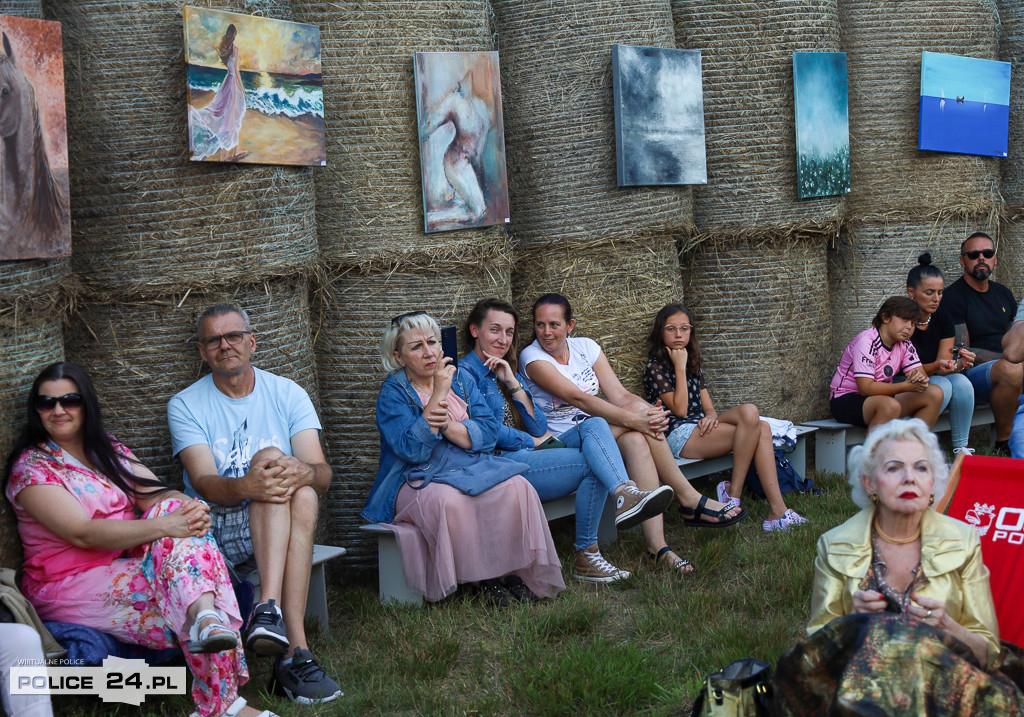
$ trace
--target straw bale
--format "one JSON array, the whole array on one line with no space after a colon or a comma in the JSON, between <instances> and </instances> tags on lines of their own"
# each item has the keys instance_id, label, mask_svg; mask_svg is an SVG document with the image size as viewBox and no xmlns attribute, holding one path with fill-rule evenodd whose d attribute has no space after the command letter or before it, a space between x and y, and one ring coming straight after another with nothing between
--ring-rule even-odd
<instances>
[{"instance_id":1,"label":"straw bale","mask_svg":"<svg viewBox=\"0 0 1024 717\"><path fill-rule=\"evenodd\" d=\"M510 300L508 252L499 252L475 266L461 264L409 269L398 264L387 271L364 273L352 269L334 278L320 298L321 302L315 309L320 318L316 347L325 441L330 445L335 478L327 499L329 537L349 550L344 559L351 568L370 568L376 566L376 541L359 532L360 514L376 474L379 456L379 437L375 422L375 403L385 374L379 359L379 341L392 316L416 310L428 310L442 326L453 324L461 327L474 302L491 295Z\"/></svg>"},{"instance_id":2,"label":"straw bale","mask_svg":"<svg viewBox=\"0 0 1024 717\"><path fill-rule=\"evenodd\" d=\"M693 195L696 239L716 235L764 237L785 235L802 229L815 228L836 232L845 205L841 196L797 200L792 55L794 51L839 52L839 23L836 0L741 0L737 2L709 4L700 0L672 0L676 46L702 51L702 59L708 175L708 185L694 188Z\"/></svg>"},{"instance_id":3,"label":"straw bale","mask_svg":"<svg viewBox=\"0 0 1024 717\"><path fill-rule=\"evenodd\" d=\"M0 6L0 14L40 19L44 19L40 0L5 0Z\"/></svg>"},{"instance_id":4,"label":"straw bale","mask_svg":"<svg viewBox=\"0 0 1024 717\"><path fill-rule=\"evenodd\" d=\"M59 318L46 313L38 312L19 315L17 323L3 322L0 326L0 458L5 464L14 440L24 424L26 399L33 382L41 370L52 363L64 360L62 329ZM16 519L7 501L0 498L0 567L21 567L21 547L16 528Z\"/></svg>"},{"instance_id":5,"label":"straw bale","mask_svg":"<svg viewBox=\"0 0 1024 717\"><path fill-rule=\"evenodd\" d=\"M691 189L683 186L667 187L619 188L617 184L610 44L614 43L673 48L674 42L669 0L595 0L585 3L566 3L561 0L492 0L501 54L513 232L519 245L536 245L551 242L585 243L623 239L638 231L661 234L667 231L688 229L692 223Z\"/></svg>"},{"instance_id":6,"label":"straw bale","mask_svg":"<svg viewBox=\"0 0 1024 717\"><path fill-rule=\"evenodd\" d=\"M46 303L57 303L61 300L60 293L70 289L71 261L66 258L47 260L28 260L0 262L0 313L5 313L8 307L13 308L26 301L34 305Z\"/></svg>"},{"instance_id":7,"label":"straw bale","mask_svg":"<svg viewBox=\"0 0 1024 717\"><path fill-rule=\"evenodd\" d=\"M181 467L172 458L166 414L166 404L174 395L208 372L196 349L196 316L210 305L228 300L238 303L249 312L258 342L253 362L256 366L297 381L311 396L316 406L318 398L311 335L307 280L295 277L255 286L245 286L214 292L171 295L152 300L84 304L73 314L66 342L67 358L87 368L98 390L108 430L130 447L155 474L177 486L181 481Z\"/></svg>"},{"instance_id":8,"label":"straw bale","mask_svg":"<svg viewBox=\"0 0 1024 717\"><path fill-rule=\"evenodd\" d=\"M884 300L890 296L905 295L907 274L917 263L917 257L924 251L930 252L933 264L943 271L947 285L963 275L959 260L959 245L973 231L985 231L996 237L998 224L987 224L987 216L971 219L907 222L852 222L844 228L835 247L828 251L828 281L833 332L830 361L832 370L837 365L843 351L855 335L871 326L871 320Z\"/></svg>"},{"instance_id":9,"label":"straw bale","mask_svg":"<svg viewBox=\"0 0 1024 717\"><path fill-rule=\"evenodd\" d=\"M1000 223L999 234L996 239L997 245L997 265L993 273L993 278L1011 289L1018 300L1024 298L1024 212L1015 219L1004 217Z\"/></svg>"},{"instance_id":10,"label":"straw bale","mask_svg":"<svg viewBox=\"0 0 1024 717\"><path fill-rule=\"evenodd\" d=\"M181 3L168 0L45 0L46 16L63 23L73 228L74 269L87 288L107 296L163 296L186 287L232 284L294 274L316 261L313 178L310 168L190 162L188 156L185 59L183 51ZM193 4L290 20L292 8L288 0L256 0L248 2L204 0Z\"/></svg>"},{"instance_id":11,"label":"straw bale","mask_svg":"<svg viewBox=\"0 0 1024 717\"><path fill-rule=\"evenodd\" d=\"M977 217L999 211L999 162L993 158L918 150L921 51L932 51L996 60L995 0L952 0L938 4L929 0L844 0L840 5L843 50L848 53L852 193L846 201L849 215L865 221L890 221Z\"/></svg>"},{"instance_id":12,"label":"straw bale","mask_svg":"<svg viewBox=\"0 0 1024 717\"><path fill-rule=\"evenodd\" d=\"M1018 0L999 0L998 5L1000 26L999 31L999 59L1012 63L1010 94L1009 138L1008 157L1002 160L1002 195L1007 204L1024 208L1024 84L1020 81L1024 71L1024 5Z\"/></svg>"},{"instance_id":13,"label":"straw bale","mask_svg":"<svg viewBox=\"0 0 1024 717\"><path fill-rule=\"evenodd\" d=\"M704 377L718 412L745 403L754 403L763 415L799 422L827 416L826 387L830 378L829 325L820 318L827 315L828 298L824 283L826 276L826 248L819 236L794 236L784 240L764 241L758 244L741 240L707 241L682 257L684 288L703 356Z\"/></svg>"},{"instance_id":14,"label":"straw bale","mask_svg":"<svg viewBox=\"0 0 1024 717\"><path fill-rule=\"evenodd\" d=\"M680 301L683 293L675 245L665 240L628 238L583 246L565 246L523 249L517 256L513 276L513 297L526 327L530 325L532 304L541 295L553 292L564 294L571 303L576 323L575 335L590 337L601 345L618 377L627 389L642 396L642 372L646 361L644 343L655 313L666 303ZM523 343L528 342L532 331L523 330Z\"/></svg>"},{"instance_id":15,"label":"straw bale","mask_svg":"<svg viewBox=\"0 0 1024 717\"><path fill-rule=\"evenodd\" d=\"M413 64L414 51L487 51L493 49L486 0L401 0L337 2L332 0L292 0L297 20L320 25L325 113L331 126L327 135L328 165L316 170L316 201L318 234L323 257L333 264L351 266L365 261L367 252L379 252L383 245L411 250L433 249L458 254L481 235L495 239L505 230L499 227L424 234ZM382 256L377 263L386 264L389 258Z\"/></svg>"}]
</instances>

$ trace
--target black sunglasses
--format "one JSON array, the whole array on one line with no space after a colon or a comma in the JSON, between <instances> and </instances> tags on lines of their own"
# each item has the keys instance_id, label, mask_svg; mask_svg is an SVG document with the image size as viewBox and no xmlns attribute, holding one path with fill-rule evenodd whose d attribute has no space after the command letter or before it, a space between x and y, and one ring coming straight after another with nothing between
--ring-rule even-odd
<instances>
[{"instance_id":1,"label":"black sunglasses","mask_svg":"<svg viewBox=\"0 0 1024 717\"><path fill-rule=\"evenodd\" d=\"M397 316L391 319L392 325L400 326L405 319L410 318L415 316L426 315L428 311L422 310L405 313Z\"/></svg>"},{"instance_id":2,"label":"black sunglasses","mask_svg":"<svg viewBox=\"0 0 1024 717\"><path fill-rule=\"evenodd\" d=\"M964 252L960 255L967 257L971 261L977 260L980 256L984 256L984 258L989 259L993 257L996 253L994 249L987 249L983 250L975 250Z\"/></svg>"},{"instance_id":3,"label":"black sunglasses","mask_svg":"<svg viewBox=\"0 0 1024 717\"><path fill-rule=\"evenodd\" d=\"M61 396L38 395L35 400L35 406L37 411L42 412L48 412L53 410L59 402L65 410L80 408L84 403L83 397L80 393L74 392L65 394Z\"/></svg>"}]
</instances>

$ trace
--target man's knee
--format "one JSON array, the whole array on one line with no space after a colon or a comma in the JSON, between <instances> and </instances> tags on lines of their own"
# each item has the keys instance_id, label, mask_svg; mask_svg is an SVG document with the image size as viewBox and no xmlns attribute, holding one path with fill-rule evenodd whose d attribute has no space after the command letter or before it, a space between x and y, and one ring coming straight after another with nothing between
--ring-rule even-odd
<instances>
[{"instance_id":1,"label":"man's knee","mask_svg":"<svg viewBox=\"0 0 1024 717\"><path fill-rule=\"evenodd\" d=\"M262 460L272 460L286 455L278 448L271 445L260 450L252 456L251 463L256 463Z\"/></svg>"},{"instance_id":2,"label":"man's knee","mask_svg":"<svg viewBox=\"0 0 1024 717\"><path fill-rule=\"evenodd\" d=\"M1024 364L1011 363L1004 360L998 360L993 367L992 372L992 380L994 384L1001 384L1014 387L1020 392L1022 381L1024 381Z\"/></svg>"}]
</instances>

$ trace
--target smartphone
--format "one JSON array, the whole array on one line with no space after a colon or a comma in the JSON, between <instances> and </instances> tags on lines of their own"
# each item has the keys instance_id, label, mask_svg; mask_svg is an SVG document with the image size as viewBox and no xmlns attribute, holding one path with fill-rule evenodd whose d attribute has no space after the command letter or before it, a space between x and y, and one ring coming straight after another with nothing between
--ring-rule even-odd
<instances>
[{"instance_id":1,"label":"smartphone","mask_svg":"<svg viewBox=\"0 0 1024 717\"><path fill-rule=\"evenodd\" d=\"M964 343L961 341L956 341L952 350L952 360L955 362L961 358L961 349L964 348Z\"/></svg>"},{"instance_id":2,"label":"smartphone","mask_svg":"<svg viewBox=\"0 0 1024 717\"><path fill-rule=\"evenodd\" d=\"M458 362L458 350L457 327L453 325L447 326L441 328L441 340L442 350L445 356L452 358L451 365L457 368Z\"/></svg>"}]
</instances>

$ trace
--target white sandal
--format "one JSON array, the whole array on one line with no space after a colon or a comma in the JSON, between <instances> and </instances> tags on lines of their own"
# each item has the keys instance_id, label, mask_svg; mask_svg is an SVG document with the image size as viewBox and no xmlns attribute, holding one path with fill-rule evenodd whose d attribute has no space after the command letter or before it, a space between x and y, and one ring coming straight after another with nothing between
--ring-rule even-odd
<instances>
[{"instance_id":1,"label":"white sandal","mask_svg":"<svg viewBox=\"0 0 1024 717\"><path fill-rule=\"evenodd\" d=\"M218 611L208 609L199 612L196 616L189 631L188 649L191 654L201 654L218 653L237 648L239 638L236 632L224 624L226 617ZM210 616L217 621L210 624L200 630L199 626L202 621Z\"/></svg>"},{"instance_id":2,"label":"white sandal","mask_svg":"<svg viewBox=\"0 0 1024 717\"><path fill-rule=\"evenodd\" d=\"M246 698L239 697L222 713L222 717L236 717L247 704ZM257 717L279 717L277 714L272 712L268 709L260 713Z\"/></svg>"}]
</instances>

